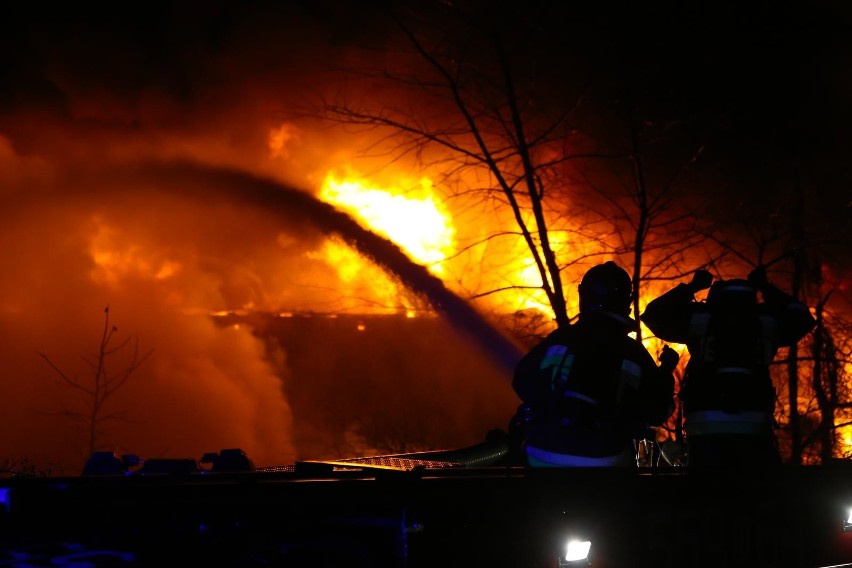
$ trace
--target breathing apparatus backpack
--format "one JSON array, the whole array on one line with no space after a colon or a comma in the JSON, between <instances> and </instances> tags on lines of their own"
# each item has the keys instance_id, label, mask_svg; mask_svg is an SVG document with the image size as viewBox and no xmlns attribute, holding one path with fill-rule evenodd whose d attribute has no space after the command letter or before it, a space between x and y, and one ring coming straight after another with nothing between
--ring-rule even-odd
<instances>
[{"instance_id":1,"label":"breathing apparatus backpack","mask_svg":"<svg viewBox=\"0 0 852 568\"><path fill-rule=\"evenodd\" d=\"M709 292L706 304L708 311L693 315L690 332L694 339L688 374L690 383L685 394L692 406L708 407L730 412L749 410L770 410L774 404L774 390L768 374L768 366L772 356L768 348L766 327L772 323L760 315L756 289L746 280L728 280L714 283Z\"/></svg>"}]
</instances>

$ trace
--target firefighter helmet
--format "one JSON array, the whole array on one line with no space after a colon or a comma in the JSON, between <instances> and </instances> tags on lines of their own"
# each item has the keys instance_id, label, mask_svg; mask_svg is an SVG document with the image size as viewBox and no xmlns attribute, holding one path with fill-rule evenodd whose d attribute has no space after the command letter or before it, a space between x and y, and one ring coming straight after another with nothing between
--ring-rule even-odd
<instances>
[{"instance_id":1,"label":"firefighter helmet","mask_svg":"<svg viewBox=\"0 0 852 568\"><path fill-rule=\"evenodd\" d=\"M743 313L752 312L756 307L758 302L756 289L752 283L743 279L720 280L712 284L707 297L707 305L714 311L730 313Z\"/></svg>"},{"instance_id":2,"label":"firefighter helmet","mask_svg":"<svg viewBox=\"0 0 852 568\"><path fill-rule=\"evenodd\" d=\"M608 262L590 268L583 277L579 286L580 308L580 313L603 309L627 316L630 312L632 297L632 282L627 272L612 261Z\"/></svg>"}]
</instances>

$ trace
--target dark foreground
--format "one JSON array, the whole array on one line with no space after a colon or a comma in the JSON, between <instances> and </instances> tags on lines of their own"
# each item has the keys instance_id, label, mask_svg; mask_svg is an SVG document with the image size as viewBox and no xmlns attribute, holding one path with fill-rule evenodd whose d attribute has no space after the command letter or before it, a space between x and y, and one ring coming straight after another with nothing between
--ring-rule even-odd
<instances>
[{"instance_id":1,"label":"dark foreground","mask_svg":"<svg viewBox=\"0 0 852 568\"><path fill-rule=\"evenodd\" d=\"M843 530L852 502L852 464L791 468L765 474L738 472L697 475L680 468L627 470L609 469L540 470L459 462L449 453L345 462L301 462L290 467L242 472L93 476L69 478L15 478L0 480L0 566L238 566L445 567L449 566L554 567L570 534L591 540L591 567L819 567L852 564L852 533Z\"/></svg>"}]
</instances>

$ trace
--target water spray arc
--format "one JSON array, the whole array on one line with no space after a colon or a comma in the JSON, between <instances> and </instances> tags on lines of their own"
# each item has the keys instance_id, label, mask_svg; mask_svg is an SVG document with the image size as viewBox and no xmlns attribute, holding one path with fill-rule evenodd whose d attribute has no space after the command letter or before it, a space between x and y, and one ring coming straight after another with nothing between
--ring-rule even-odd
<instances>
[{"instance_id":1,"label":"water spray arc","mask_svg":"<svg viewBox=\"0 0 852 568\"><path fill-rule=\"evenodd\" d=\"M314 197L308 192L290 187L277 181L234 169L216 167L189 161L157 162L136 166L126 173L131 179L142 180L177 188L181 195L205 200L218 199L241 202L276 214L292 216L295 211L325 234L337 236L353 248L398 278L413 292L424 298L454 326L469 336L510 373L522 354L521 349L492 325L469 303L447 288L445 284L422 266L413 261L393 242L363 227L349 215Z\"/></svg>"}]
</instances>

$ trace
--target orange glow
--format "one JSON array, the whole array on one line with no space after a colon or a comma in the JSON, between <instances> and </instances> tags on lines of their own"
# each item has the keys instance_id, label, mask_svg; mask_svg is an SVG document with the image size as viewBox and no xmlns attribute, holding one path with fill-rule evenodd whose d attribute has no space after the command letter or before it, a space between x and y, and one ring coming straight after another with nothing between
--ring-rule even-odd
<instances>
[{"instance_id":1,"label":"orange glow","mask_svg":"<svg viewBox=\"0 0 852 568\"><path fill-rule=\"evenodd\" d=\"M466 242L488 242L487 235L513 231L514 219L502 219L496 215L483 214L475 219L455 219L448 207L450 202L442 199L427 176L413 182L401 176L393 183L377 183L356 174L344 176L331 172L326 175L318 197L353 216L369 229L393 241L415 261L425 266L435 275L476 291L492 289L502 291L486 299L493 309L504 312L531 310L552 314L548 299L541 287L541 277L521 238L503 237L500 244L490 243L483 249L468 249L460 256L457 240L460 231L464 230ZM321 260L334 267L343 283L353 287L369 278L372 299L379 305L405 309L408 317L416 317L411 303L402 298L397 284L344 244L328 239L320 250L310 254L311 258ZM490 262L498 261L494 270L482 264L480 255L486 251Z\"/></svg>"},{"instance_id":2,"label":"orange glow","mask_svg":"<svg viewBox=\"0 0 852 568\"><path fill-rule=\"evenodd\" d=\"M491 69L449 65L465 73L458 86L506 182L517 191L521 211L514 212L460 117L421 60L395 44L396 30L379 29L370 9L323 14L282 5L281 11L224 10L198 21L216 29L181 31L185 9L164 10L156 16L167 42L144 34L151 20L113 18L94 33L63 22L21 21L10 41L17 49L0 113L0 180L4 277L0 279L1 377L0 413L11 435L0 436L0 460L26 457L80 471L81 440L62 416L79 395L53 383L56 378L37 353L43 352L69 373L88 373L85 357L97 346L103 307L109 304L116 326L155 354L105 411L128 417L105 426L106 441L142 456L182 457L239 445L260 465L292 464L294 459L340 458L339 450L398 440L437 445L420 449L463 447L494 428L505 428L518 405L506 364L499 362L489 337L470 337L451 320L456 310L418 295L410 281L431 275L465 307L473 307L494 330L524 344L553 327L553 312L528 245L542 245L523 178L524 165L508 132L501 91L478 81L491 75ZM543 190L549 245L556 253L568 317L578 314L577 283L590 266L613 258L629 269L638 214L631 159L595 156L621 146L621 118L589 99L562 118L559 101L572 104L573 78L548 77L533 86L526 69L518 69L521 118ZM752 178L719 181L707 157L676 164L680 149L663 145L650 158L648 235L642 254L642 301L655 297L700 265L721 277L748 274L743 260L777 259L772 276L791 276L783 218L749 219L749 214L783 205L796 192L740 196L735 189ZM823 267L820 290L806 290L813 301L835 289L825 315L849 300L852 278L840 256ZM360 242L347 231L352 223L330 207L396 244L417 265L392 273L371 238ZM801 408L817 416L806 340L801 347ZM670 242L693 223L714 229L714 236L690 251L690 240ZM394 122L424 129L438 138L395 136ZM272 341L266 334L279 329L308 329L317 334ZM357 342L352 350L320 332L330 328ZM397 347L397 329L430 331ZM663 344L644 330L642 340L654 356ZM678 164L687 167L672 188L664 180ZM347 366L363 354L364 370L341 376ZM92 10L68 9L66 15L88 17ZM683 345L673 345L681 354L681 369L689 357ZM836 330L848 352L848 329ZM723 205L743 201L734 216ZM517 220L531 228L525 241ZM473 59L490 54L476 47Z\"/></svg>"},{"instance_id":3,"label":"orange glow","mask_svg":"<svg viewBox=\"0 0 852 568\"><path fill-rule=\"evenodd\" d=\"M285 123L269 132L268 136L269 158L283 158L285 159L290 157L290 153L286 146L291 142L297 140L297 129L293 125Z\"/></svg>"},{"instance_id":4,"label":"orange glow","mask_svg":"<svg viewBox=\"0 0 852 568\"><path fill-rule=\"evenodd\" d=\"M412 186L408 184L384 188L377 187L364 179L351 179L339 180L329 173L324 182L319 197L325 201L347 211L365 224L369 229L392 240L416 261L427 266L437 275L443 272L442 262L454 252L454 239L455 231L449 214L434 194L432 182L425 177Z\"/></svg>"},{"instance_id":5,"label":"orange glow","mask_svg":"<svg viewBox=\"0 0 852 568\"><path fill-rule=\"evenodd\" d=\"M518 276L520 285L529 288L522 292L516 293L516 305L518 310L534 309L546 313L550 313L551 309L546 293L540 287L542 283L541 277L533 259L528 257L517 257L519 258L514 262L520 266Z\"/></svg>"},{"instance_id":6,"label":"orange glow","mask_svg":"<svg viewBox=\"0 0 852 568\"><path fill-rule=\"evenodd\" d=\"M95 218L96 230L90 241L89 253L96 266L90 273L92 280L97 283L111 285L119 284L122 279L131 276L155 280L165 280L177 274L182 268L180 263L153 253L145 249L142 245L128 241L127 235L122 235L119 230L106 224L104 220Z\"/></svg>"},{"instance_id":7,"label":"orange glow","mask_svg":"<svg viewBox=\"0 0 852 568\"><path fill-rule=\"evenodd\" d=\"M337 287L344 297L353 300L351 305L347 302L345 307L365 311L380 313L391 313L401 310L410 310L415 308L406 298L398 284L384 271L359 254L349 246L334 237L325 240L319 250L306 252L306 256L310 259L323 261L337 271L338 282ZM365 300L370 307L364 308Z\"/></svg>"}]
</instances>

